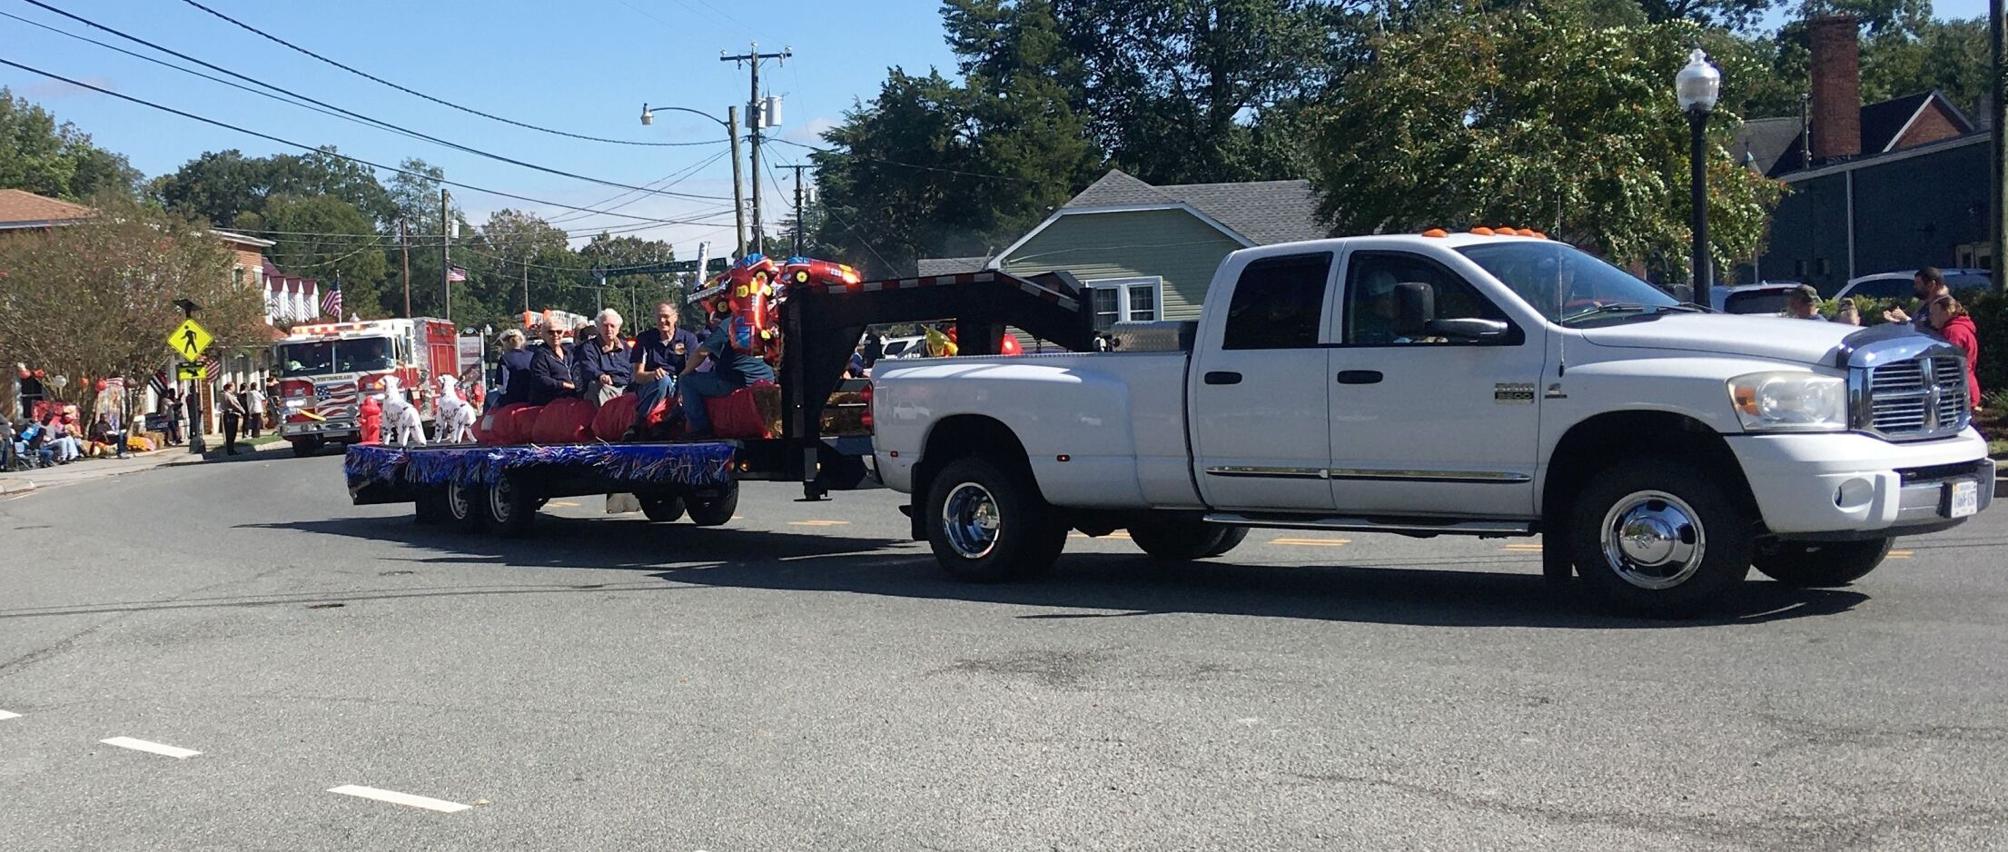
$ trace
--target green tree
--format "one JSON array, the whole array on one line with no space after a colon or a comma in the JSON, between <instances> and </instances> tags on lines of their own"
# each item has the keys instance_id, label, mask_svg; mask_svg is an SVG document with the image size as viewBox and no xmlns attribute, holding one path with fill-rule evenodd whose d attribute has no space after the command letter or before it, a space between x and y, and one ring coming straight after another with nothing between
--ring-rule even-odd
<instances>
[{"instance_id":1,"label":"green tree","mask_svg":"<svg viewBox=\"0 0 2008 852\"><path fill-rule=\"evenodd\" d=\"M221 227L237 228L240 215L262 211L266 199L278 195L308 196L329 195L353 205L379 226L393 225L395 210L391 197L368 168L332 155L335 149L329 146L303 155L277 155L259 158L248 157L236 149L206 153L152 182L152 192L166 208L201 216Z\"/></svg>"},{"instance_id":2,"label":"green tree","mask_svg":"<svg viewBox=\"0 0 2008 852\"><path fill-rule=\"evenodd\" d=\"M91 379L115 376L147 377L167 356L161 341L183 318L173 301L185 297L202 306L201 323L216 337L217 352L269 344L262 294L231 276L232 255L201 221L151 208L111 190L90 200L99 215L85 222L0 240L0 282L33 282L33 286L0 286L0 325L9 331L0 341L0 361L29 363L72 379L66 392L89 412Z\"/></svg>"},{"instance_id":3,"label":"green tree","mask_svg":"<svg viewBox=\"0 0 2008 852\"><path fill-rule=\"evenodd\" d=\"M670 243L627 235L615 236L603 233L592 238L577 251L587 270L609 270L600 302L622 311L631 329L652 327L651 310L655 303L666 301L683 305L688 289L678 275L667 273L632 273L623 270L677 260L674 250Z\"/></svg>"},{"instance_id":4,"label":"green tree","mask_svg":"<svg viewBox=\"0 0 2008 852\"><path fill-rule=\"evenodd\" d=\"M1644 262L1673 277L1683 277L1688 230L1688 128L1671 92L1668 69L1678 68L1703 33L1686 21L1606 29L1587 26L1574 14L1515 11L1437 15L1416 28L1375 39L1376 63L1349 76L1323 113L1317 144L1322 207L1342 234L1490 225L1533 227L1621 262ZM1711 126L1709 217L1714 256L1725 263L1756 255L1778 186L1740 167L1723 147L1737 123L1736 115L1719 110ZM1755 68L1729 67L1724 76L1756 73Z\"/></svg>"},{"instance_id":5,"label":"green tree","mask_svg":"<svg viewBox=\"0 0 2008 852\"><path fill-rule=\"evenodd\" d=\"M1961 20L1929 20L1907 32L1890 32L1866 39L1861 50L1862 96L1868 103L1937 89L1970 116L1979 116L1991 88L1989 77L1991 62L1986 19L1978 18Z\"/></svg>"},{"instance_id":6,"label":"green tree","mask_svg":"<svg viewBox=\"0 0 2008 852\"><path fill-rule=\"evenodd\" d=\"M49 111L13 95L9 89L0 86L0 189L19 189L46 196L80 201L107 191L123 195L132 193L140 175L123 156L95 146L90 137L66 121L59 124Z\"/></svg>"},{"instance_id":7,"label":"green tree","mask_svg":"<svg viewBox=\"0 0 2008 852\"><path fill-rule=\"evenodd\" d=\"M267 199L262 213L248 213L239 217L238 227L252 233L270 232L276 244L266 251L275 266L290 274L313 276L328 282L338 279L343 290L344 312L377 319L392 314L383 297L390 266L382 248L383 240L370 218L350 203L329 195L304 196L278 195ZM401 300L395 308L401 311Z\"/></svg>"}]
</instances>

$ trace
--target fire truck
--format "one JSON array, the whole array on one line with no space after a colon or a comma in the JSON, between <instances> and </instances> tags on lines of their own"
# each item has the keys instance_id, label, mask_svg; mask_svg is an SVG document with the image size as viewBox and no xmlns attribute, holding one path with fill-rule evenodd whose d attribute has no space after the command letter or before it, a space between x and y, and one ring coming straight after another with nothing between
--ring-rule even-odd
<instances>
[{"instance_id":1,"label":"fire truck","mask_svg":"<svg viewBox=\"0 0 2008 852\"><path fill-rule=\"evenodd\" d=\"M312 455L329 442L355 443L361 440L358 425L358 406L367 395L382 399L385 378L396 376L429 427L436 410L432 381L438 376L459 374L455 325L434 317L306 324L295 326L289 336L273 345L272 363L279 380L280 432L298 456Z\"/></svg>"}]
</instances>

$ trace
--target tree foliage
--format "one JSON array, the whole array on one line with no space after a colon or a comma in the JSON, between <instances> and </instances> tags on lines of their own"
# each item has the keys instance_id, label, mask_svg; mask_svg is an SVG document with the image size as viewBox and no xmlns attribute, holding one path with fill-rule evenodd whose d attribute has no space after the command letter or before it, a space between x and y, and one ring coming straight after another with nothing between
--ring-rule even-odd
<instances>
[{"instance_id":1,"label":"tree foliage","mask_svg":"<svg viewBox=\"0 0 2008 852\"><path fill-rule=\"evenodd\" d=\"M205 153L152 183L153 194L167 208L204 218L222 227L237 227L240 215L261 212L267 199L276 196L332 196L353 205L379 226L393 223L396 213L390 196L368 167L334 156L332 145L301 155L280 154L267 157L247 157L237 149Z\"/></svg>"},{"instance_id":2,"label":"tree foliage","mask_svg":"<svg viewBox=\"0 0 2008 852\"><path fill-rule=\"evenodd\" d=\"M110 376L147 376L167 355L164 339L183 318L173 301L186 297L202 307L199 320L215 337L219 352L270 342L261 293L232 279L230 251L198 220L146 207L127 197L108 192L91 200L99 214L86 222L0 240L0 327L9 331L0 341L1 361L31 363L53 375L69 376L68 394L88 407L90 380Z\"/></svg>"},{"instance_id":3,"label":"tree foliage","mask_svg":"<svg viewBox=\"0 0 2008 852\"><path fill-rule=\"evenodd\" d=\"M1512 11L1436 15L1413 29L1375 39L1376 63L1350 75L1320 117L1317 146L1322 207L1342 234L1490 225L1532 227L1622 261L1647 262L1670 274L1678 270L1688 242L1688 125L1671 94L1668 69L1678 68L1703 34L1685 21L1626 27L1589 27L1571 14ZM1754 256L1779 187L1739 167L1722 147L1738 119L1719 110L1711 128L1709 216L1715 256L1725 260Z\"/></svg>"},{"instance_id":4,"label":"tree foliage","mask_svg":"<svg viewBox=\"0 0 2008 852\"><path fill-rule=\"evenodd\" d=\"M0 86L0 189L19 189L46 196L80 201L104 192L130 195L140 176L124 157L95 146L90 137L66 121L59 124L49 111L13 95L9 89Z\"/></svg>"}]
</instances>

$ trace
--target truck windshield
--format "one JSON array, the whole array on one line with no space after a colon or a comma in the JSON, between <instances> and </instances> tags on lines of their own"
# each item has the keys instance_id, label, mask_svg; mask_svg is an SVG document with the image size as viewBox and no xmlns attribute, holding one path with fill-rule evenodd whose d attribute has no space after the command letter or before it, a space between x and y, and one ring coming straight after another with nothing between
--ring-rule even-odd
<instances>
[{"instance_id":1,"label":"truck windshield","mask_svg":"<svg viewBox=\"0 0 2008 852\"><path fill-rule=\"evenodd\" d=\"M1457 250L1491 274L1551 321L1566 323L1589 317L1609 317L1646 315L1680 307L1682 303L1649 284L1589 254L1557 242L1514 242L1470 245Z\"/></svg>"},{"instance_id":2,"label":"truck windshield","mask_svg":"<svg viewBox=\"0 0 2008 852\"><path fill-rule=\"evenodd\" d=\"M390 340L386 338L361 338L335 341L318 341L280 345L276 361L282 377L385 370L394 367Z\"/></svg>"}]
</instances>

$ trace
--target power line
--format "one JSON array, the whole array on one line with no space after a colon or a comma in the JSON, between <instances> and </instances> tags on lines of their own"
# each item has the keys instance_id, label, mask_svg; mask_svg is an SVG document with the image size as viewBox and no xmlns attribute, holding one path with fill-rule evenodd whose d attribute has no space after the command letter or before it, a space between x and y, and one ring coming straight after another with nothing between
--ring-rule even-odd
<instances>
[{"instance_id":1,"label":"power line","mask_svg":"<svg viewBox=\"0 0 2008 852\"><path fill-rule=\"evenodd\" d=\"M692 165L673 172L645 185L658 189L676 185L692 177L698 172L726 156L729 151L721 151ZM646 196L628 191L591 203L592 206L610 210L619 209L640 202ZM552 225L568 220L575 221L589 217L581 214L568 213L556 216L549 220ZM635 196L631 199L607 207L609 203L629 195Z\"/></svg>"},{"instance_id":2,"label":"power line","mask_svg":"<svg viewBox=\"0 0 2008 852\"><path fill-rule=\"evenodd\" d=\"M259 29L193 0L183 0L189 5L252 33L327 64L413 96L463 112L506 124L555 135L610 144L651 147L668 147L712 144L716 142L644 142L598 137L545 127L496 115L448 101L398 84L329 58ZM26 0L40 6L36 0Z\"/></svg>"},{"instance_id":3,"label":"power line","mask_svg":"<svg viewBox=\"0 0 2008 852\"><path fill-rule=\"evenodd\" d=\"M625 189L656 193L662 195L704 200L726 200L722 197L652 190L630 184L583 175L512 158L442 139L349 110L219 66L54 7L39 0L23 0L33 5L120 37L210 69L287 95L337 111L381 128L410 135L454 149L518 166L563 177Z\"/></svg>"},{"instance_id":4,"label":"power line","mask_svg":"<svg viewBox=\"0 0 2008 852\"><path fill-rule=\"evenodd\" d=\"M980 173L948 168L922 165L869 157L849 152L816 146L776 137L773 141L818 152L859 160L921 170L1000 180L1036 183L1036 179L985 173Z\"/></svg>"},{"instance_id":5,"label":"power line","mask_svg":"<svg viewBox=\"0 0 2008 852\"><path fill-rule=\"evenodd\" d=\"M477 192L546 206L606 215L659 224L711 224L706 222L656 218L596 209L541 199L440 178L378 163L332 150L287 139L160 104L30 66L0 58L0 64L39 75L47 78L196 121L268 141L398 174Z\"/></svg>"}]
</instances>

